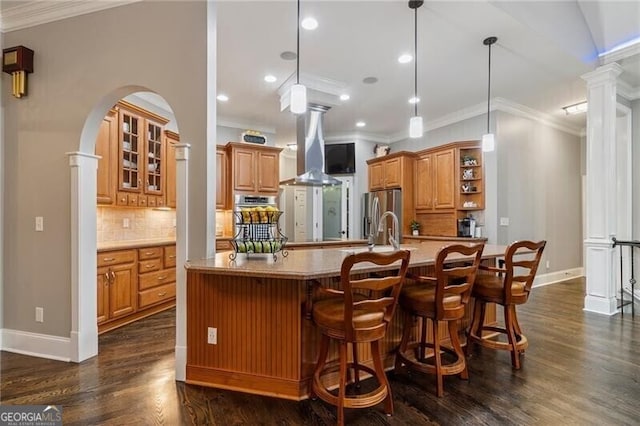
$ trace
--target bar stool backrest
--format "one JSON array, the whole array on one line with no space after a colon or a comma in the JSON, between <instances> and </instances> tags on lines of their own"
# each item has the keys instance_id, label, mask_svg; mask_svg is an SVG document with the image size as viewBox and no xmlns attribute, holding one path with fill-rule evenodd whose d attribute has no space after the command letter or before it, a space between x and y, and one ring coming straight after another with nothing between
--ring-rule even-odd
<instances>
[{"instance_id":1,"label":"bar stool backrest","mask_svg":"<svg viewBox=\"0 0 640 426\"><path fill-rule=\"evenodd\" d=\"M504 296L505 304L512 304L514 284L520 283L524 291L525 301L528 297L546 244L545 240L537 242L524 240L512 243L507 249L505 256L505 267L506 271L504 284Z\"/></svg>"}]
</instances>

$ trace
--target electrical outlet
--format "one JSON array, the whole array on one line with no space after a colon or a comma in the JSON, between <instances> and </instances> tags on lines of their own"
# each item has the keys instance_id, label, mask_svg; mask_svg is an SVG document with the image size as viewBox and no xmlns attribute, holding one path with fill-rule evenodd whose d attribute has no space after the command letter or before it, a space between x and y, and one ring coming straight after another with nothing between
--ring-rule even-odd
<instances>
[{"instance_id":1,"label":"electrical outlet","mask_svg":"<svg viewBox=\"0 0 640 426\"><path fill-rule=\"evenodd\" d=\"M35 321L38 322L42 323L44 322L43 315L43 308L41 307L36 307L35 310Z\"/></svg>"},{"instance_id":2,"label":"electrical outlet","mask_svg":"<svg viewBox=\"0 0 640 426\"><path fill-rule=\"evenodd\" d=\"M36 231L41 232L43 231L43 218L42 216L39 216L35 217L35 229Z\"/></svg>"},{"instance_id":3,"label":"electrical outlet","mask_svg":"<svg viewBox=\"0 0 640 426\"><path fill-rule=\"evenodd\" d=\"M550 267L550 262L548 259L546 262L546 268L549 269Z\"/></svg>"},{"instance_id":4,"label":"electrical outlet","mask_svg":"<svg viewBox=\"0 0 640 426\"><path fill-rule=\"evenodd\" d=\"M212 327L208 327L208 331L207 340L208 344L211 344L216 345L217 343L217 328Z\"/></svg>"},{"instance_id":5,"label":"electrical outlet","mask_svg":"<svg viewBox=\"0 0 640 426\"><path fill-rule=\"evenodd\" d=\"M507 217L501 217L500 220L500 226L509 226L509 218Z\"/></svg>"},{"instance_id":6,"label":"electrical outlet","mask_svg":"<svg viewBox=\"0 0 640 426\"><path fill-rule=\"evenodd\" d=\"M130 226L130 219L128 218L123 218L123 228L129 228Z\"/></svg>"}]
</instances>

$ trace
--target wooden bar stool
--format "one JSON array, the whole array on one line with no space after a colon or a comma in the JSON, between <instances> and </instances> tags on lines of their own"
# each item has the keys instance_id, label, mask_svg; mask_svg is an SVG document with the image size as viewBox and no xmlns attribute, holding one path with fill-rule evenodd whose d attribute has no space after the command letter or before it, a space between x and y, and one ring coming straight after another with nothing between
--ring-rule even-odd
<instances>
[{"instance_id":1,"label":"wooden bar stool","mask_svg":"<svg viewBox=\"0 0 640 426\"><path fill-rule=\"evenodd\" d=\"M477 274L472 294L475 299L473 317L468 332L466 349L468 354L472 343L477 343L485 347L510 351L512 364L515 369L520 369L521 365L519 356L528 346L528 341L522 331L517 318L515 307L520 304L524 304L528 299L535 276L546 242L544 240L539 242L525 241L514 242L507 249L505 256L505 268L481 266L481 270L492 272L494 274ZM495 303L503 306L505 327L488 326L484 325L485 309L487 303ZM508 342L498 340L500 335L506 335ZM525 258L515 259L517 255L525 256ZM498 339L493 338L498 332ZM485 336L484 332L491 333Z\"/></svg>"},{"instance_id":2,"label":"wooden bar stool","mask_svg":"<svg viewBox=\"0 0 640 426\"><path fill-rule=\"evenodd\" d=\"M341 290L320 288L320 293L329 294L328 298L318 300L313 304L312 313L313 320L322 333L320 350L312 381L311 394L337 407L338 425L344 425L344 408L366 408L384 401L385 412L390 415L394 412L391 391L383 366L379 345L379 341L384 337L395 310L409 263L410 252L405 249L388 253L366 252L348 255L343 261L341 269ZM350 277L354 266L366 262L376 265L389 265L398 262L398 270L391 275L370 277L355 280ZM350 370L354 370L355 384L359 385L361 371L371 374L379 384L375 390L359 395L346 395L346 386ZM356 343L370 342L374 368L358 363ZM329 349L330 338L336 340L339 346L339 366L325 366ZM337 394L331 392L322 382L322 376L339 370L339 386ZM352 344L353 362L347 362L347 344Z\"/></svg>"},{"instance_id":3,"label":"wooden bar stool","mask_svg":"<svg viewBox=\"0 0 640 426\"><path fill-rule=\"evenodd\" d=\"M408 276L416 281L416 285L405 285L400 298L400 304L405 312L402 338L396 358L396 370L404 364L413 370L437 375L437 396L443 396L443 376L460 374L463 379L468 379L466 360L458 336L458 320L465 316L465 307L469 300L474 281L481 259L484 244L467 245L455 244L443 247L437 254L435 268L435 277L417 276ZM447 321L452 348L442 346L439 325L440 321ZM422 318L421 340L414 342L409 342L414 323L414 317ZM442 351L454 355L455 361L443 365ZM427 319L432 322L432 342L427 342ZM471 257L470 261L460 263L462 256ZM433 349L433 354L425 353L427 348ZM458 263L446 264L457 260Z\"/></svg>"}]
</instances>

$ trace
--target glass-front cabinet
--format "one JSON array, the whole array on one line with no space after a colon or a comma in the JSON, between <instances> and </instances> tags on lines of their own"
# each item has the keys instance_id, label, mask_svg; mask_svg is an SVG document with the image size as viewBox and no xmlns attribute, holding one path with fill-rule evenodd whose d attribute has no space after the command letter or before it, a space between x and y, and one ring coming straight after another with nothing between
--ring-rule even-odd
<instances>
[{"instance_id":1,"label":"glass-front cabinet","mask_svg":"<svg viewBox=\"0 0 640 426\"><path fill-rule=\"evenodd\" d=\"M119 152L118 165L118 184L117 205L122 205L144 207L159 207L165 205L164 192L165 192L166 154L165 142L163 138L164 130L167 120L150 112L121 100L117 105L118 115Z\"/></svg>"}]
</instances>

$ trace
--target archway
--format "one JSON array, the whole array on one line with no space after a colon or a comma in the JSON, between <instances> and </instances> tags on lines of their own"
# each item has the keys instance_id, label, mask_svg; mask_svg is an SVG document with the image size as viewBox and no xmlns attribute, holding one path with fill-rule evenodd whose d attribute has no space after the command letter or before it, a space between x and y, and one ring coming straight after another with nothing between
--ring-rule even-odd
<instances>
[{"instance_id":1,"label":"archway","mask_svg":"<svg viewBox=\"0 0 640 426\"><path fill-rule=\"evenodd\" d=\"M96 140L100 126L109 109L121 99L136 92L155 92L145 87L135 86L126 86L114 90L99 100L87 116L80 138L79 151L68 153L71 172L71 281L72 313L70 359L75 362L83 361L98 354L98 345L96 276L97 264L96 260L97 240L96 176L98 157L94 155ZM177 144L176 149L176 194L177 198L176 219L176 260L178 265L182 265L186 261L187 209L187 176L188 144ZM186 333L183 322L178 319L186 309L186 275L183 268L176 268L176 357L177 361L186 358ZM182 380L181 374L177 371L175 379ZM178 361L176 365L184 364Z\"/></svg>"}]
</instances>

